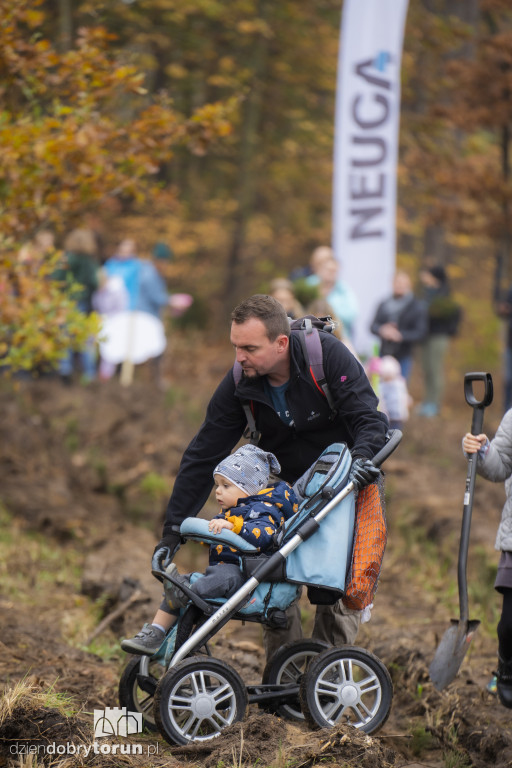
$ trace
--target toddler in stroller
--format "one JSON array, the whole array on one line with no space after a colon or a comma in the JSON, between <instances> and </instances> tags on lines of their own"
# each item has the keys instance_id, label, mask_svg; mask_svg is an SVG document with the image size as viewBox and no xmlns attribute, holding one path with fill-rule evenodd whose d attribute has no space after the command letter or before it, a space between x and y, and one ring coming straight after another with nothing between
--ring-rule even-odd
<instances>
[{"instance_id":1,"label":"toddler in stroller","mask_svg":"<svg viewBox=\"0 0 512 768\"><path fill-rule=\"evenodd\" d=\"M221 506L221 512L208 523L208 531L216 536L222 532L232 531L255 547L255 551L263 552L271 548L274 533L283 522L297 512L298 506L294 491L287 483L282 481L269 485L271 473L279 474L281 468L276 457L252 444L246 444L221 462L213 472L217 500ZM152 654L157 651L179 612L189 601L188 595L178 585L183 584L202 599L230 597L244 582L238 554L222 539L215 539L210 544L209 565L201 579L197 574L179 574L175 564L171 563L166 570L167 576L164 580L165 601L150 624L145 624L139 633L133 637L122 641L121 646L127 652ZM171 609L172 614L165 610L165 603Z\"/></svg>"},{"instance_id":2,"label":"toddler in stroller","mask_svg":"<svg viewBox=\"0 0 512 768\"><path fill-rule=\"evenodd\" d=\"M344 720L367 732L373 732L386 721L391 706L392 686L387 670L375 656L362 648L350 647L336 648L306 640L283 647L269 660L260 685L245 686L239 674L229 665L208 655L208 642L229 619L250 620L277 627L286 620L285 610L297 597L302 585L316 588L318 598L327 601L350 595L353 607L356 595L353 556L357 550L361 511L354 502L358 484L348 480L351 463L350 453L344 444L336 444L326 449L302 483L305 493L297 513L285 521L274 536L273 552L260 554L258 548L230 530L212 534L207 520L188 518L181 524L181 538L219 544L220 539L239 556L244 581L231 597L203 599L192 591L192 586L202 574L191 574L189 586L163 570L154 575L168 581L187 595L189 602L155 654L134 657L127 666L120 681L120 704L142 712L146 725L156 727L171 744L183 744L212 738L232 723L243 718L248 703L258 703L293 719L305 718L314 726L328 727ZM402 436L396 430L374 460L377 467L394 450ZM380 559L374 565L375 577L359 603L362 608L371 602L377 583ZM370 568L365 566L362 579L367 579Z\"/></svg>"}]
</instances>

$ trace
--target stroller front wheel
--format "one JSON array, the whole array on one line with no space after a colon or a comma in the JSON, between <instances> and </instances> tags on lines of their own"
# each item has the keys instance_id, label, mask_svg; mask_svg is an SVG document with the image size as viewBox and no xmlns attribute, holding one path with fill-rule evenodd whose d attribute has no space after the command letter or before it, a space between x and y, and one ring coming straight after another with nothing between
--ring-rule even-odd
<instances>
[{"instance_id":1,"label":"stroller front wheel","mask_svg":"<svg viewBox=\"0 0 512 768\"><path fill-rule=\"evenodd\" d=\"M332 648L321 653L312 661L302 680L300 694L302 710L309 725L314 728L332 727L339 723L347 723L367 733L372 733L382 726L389 716L393 693L392 682L386 667L376 656L361 648L348 646Z\"/></svg>"},{"instance_id":2,"label":"stroller front wheel","mask_svg":"<svg viewBox=\"0 0 512 768\"><path fill-rule=\"evenodd\" d=\"M232 667L221 660L200 656L194 656L186 659L168 671L158 684L154 698L154 715L155 721L163 737L171 744L185 745L194 742L202 742L220 735L223 729L235 722L243 719L247 706L247 691L242 679Z\"/></svg>"}]
</instances>

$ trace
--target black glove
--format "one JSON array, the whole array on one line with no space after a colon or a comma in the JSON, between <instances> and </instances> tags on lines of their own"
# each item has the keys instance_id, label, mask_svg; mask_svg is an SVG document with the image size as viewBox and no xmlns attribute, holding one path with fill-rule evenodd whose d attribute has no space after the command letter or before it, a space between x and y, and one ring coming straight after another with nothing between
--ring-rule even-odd
<instances>
[{"instance_id":1,"label":"black glove","mask_svg":"<svg viewBox=\"0 0 512 768\"><path fill-rule=\"evenodd\" d=\"M152 570L164 570L166 566L170 563L177 548L179 547L181 539L179 534L172 533L163 537L161 541L156 546L152 557L151 566Z\"/></svg>"},{"instance_id":2,"label":"black glove","mask_svg":"<svg viewBox=\"0 0 512 768\"><path fill-rule=\"evenodd\" d=\"M380 469L374 465L370 459L356 458L352 463L349 474L348 482L353 482L357 489L361 489L375 481L379 475Z\"/></svg>"}]
</instances>

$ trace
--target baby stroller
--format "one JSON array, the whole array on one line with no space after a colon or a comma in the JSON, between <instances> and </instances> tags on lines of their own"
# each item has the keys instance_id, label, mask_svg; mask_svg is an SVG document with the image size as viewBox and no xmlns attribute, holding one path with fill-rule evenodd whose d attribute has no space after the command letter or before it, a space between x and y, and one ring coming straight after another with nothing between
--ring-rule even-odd
<instances>
[{"instance_id":1,"label":"baby stroller","mask_svg":"<svg viewBox=\"0 0 512 768\"><path fill-rule=\"evenodd\" d=\"M313 727L331 727L340 722L346 722L369 734L381 727L389 715L393 692L388 670L375 655L359 647L334 647L309 639L282 646L267 663L261 684L246 686L237 671L227 663L210 655L208 641L230 620L255 621L271 627L286 627L286 610L299 595L304 584L317 602L333 603L341 596L348 598L347 584L354 586L354 552L359 549L354 484L347 481L352 459L345 444L334 444L324 451L306 478L304 498L297 513L284 524L278 533L274 552L260 554L257 548L228 529L216 535L209 532L207 519L187 518L180 527L182 540L195 540L210 544L225 543L237 552L246 581L232 597L203 600L164 571L153 571L156 577L173 583L187 594L189 602L155 654L151 656L133 656L124 671L119 686L119 703L131 711L141 712L147 729L158 730L170 744L184 745L217 737L228 726L244 717L247 705L253 703L291 720L305 720ZM399 444L402 434L398 429L388 433L386 445L372 460L379 467ZM352 595L352 606L369 604L377 585L379 562L366 603L357 601L357 588ZM364 587L370 568L366 567L360 575ZM203 574L191 575L191 584Z\"/></svg>"}]
</instances>

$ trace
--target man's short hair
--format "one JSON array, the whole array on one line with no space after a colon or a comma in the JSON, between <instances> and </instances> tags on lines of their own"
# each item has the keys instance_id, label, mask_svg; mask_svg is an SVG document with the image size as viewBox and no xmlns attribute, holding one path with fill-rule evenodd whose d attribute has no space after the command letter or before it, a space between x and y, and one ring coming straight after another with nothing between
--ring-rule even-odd
<instances>
[{"instance_id":1,"label":"man's short hair","mask_svg":"<svg viewBox=\"0 0 512 768\"><path fill-rule=\"evenodd\" d=\"M262 294L256 294L241 302L233 311L231 315L231 320L236 324L242 324L253 318L259 319L265 325L267 336L270 341L274 341L279 335L283 335L290 336L290 323L285 309L276 299L268 295Z\"/></svg>"}]
</instances>

